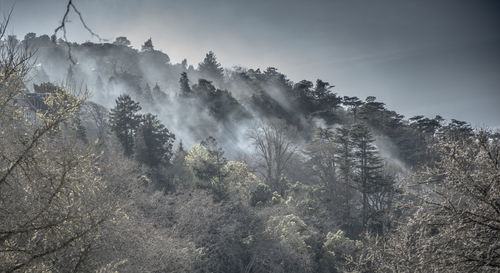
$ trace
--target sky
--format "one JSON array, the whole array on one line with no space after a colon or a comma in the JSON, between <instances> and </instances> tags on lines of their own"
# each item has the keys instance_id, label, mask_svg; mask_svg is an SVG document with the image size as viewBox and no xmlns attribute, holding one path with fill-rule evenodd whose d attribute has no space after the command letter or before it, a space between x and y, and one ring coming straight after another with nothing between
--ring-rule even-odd
<instances>
[{"instance_id":1,"label":"sky","mask_svg":"<svg viewBox=\"0 0 500 273\"><path fill-rule=\"evenodd\" d=\"M389 108L408 117L421 114L431 117L438 114L449 119L453 118L470 122L477 128L486 127L500 129L500 1L492 0L364 0L188 0L73 0L89 27L101 36L112 41L118 36L127 36L136 49L151 36L155 48L166 52L174 63L186 58L195 68L209 50L213 50L224 67L241 66L251 68L275 67L294 81L321 79L335 85L334 91L341 95L364 97L375 96ZM0 13L5 14L14 3L14 10L8 33L23 38L26 33L51 34L60 22L66 6L66 0L0 0ZM68 26L68 39L76 42L91 41L98 42L79 24L77 15L72 12Z\"/></svg>"}]
</instances>

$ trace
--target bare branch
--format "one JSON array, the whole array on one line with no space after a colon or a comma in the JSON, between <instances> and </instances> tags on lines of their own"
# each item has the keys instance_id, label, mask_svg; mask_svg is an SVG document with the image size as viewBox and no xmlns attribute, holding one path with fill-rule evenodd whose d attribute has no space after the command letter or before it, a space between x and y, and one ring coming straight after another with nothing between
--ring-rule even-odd
<instances>
[{"instance_id":1,"label":"bare branch","mask_svg":"<svg viewBox=\"0 0 500 273\"><path fill-rule=\"evenodd\" d=\"M79 17L81 23L86 30L90 33L92 37L96 37L99 41L103 41L103 39L90 28L86 23L81 13L75 5L74 6L73 0L68 0L64 14L62 18L61 24L54 30L54 37L57 37L57 33L60 31L64 32L63 33L63 39L68 48L68 57L73 64L76 64L76 62L73 58L71 52L71 45L67 38L66 23L67 22L70 11L73 10Z\"/></svg>"}]
</instances>

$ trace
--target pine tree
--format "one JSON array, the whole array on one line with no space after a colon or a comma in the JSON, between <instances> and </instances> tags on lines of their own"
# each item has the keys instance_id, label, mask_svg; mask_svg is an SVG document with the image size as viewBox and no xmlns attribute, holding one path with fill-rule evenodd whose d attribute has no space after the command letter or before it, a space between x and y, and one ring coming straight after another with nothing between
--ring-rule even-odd
<instances>
[{"instance_id":1,"label":"pine tree","mask_svg":"<svg viewBox=\"0 0 500 273\"><path fill-rule=\"evenodd\" d=\"M187 152L184 148L181 140L178 147L174 153L171 160L171 165L169 169L170 180L172 181L171 186L175 186L174 187L183 183L184 185L188 181L192 181L191 173L186 166L186 160Z\"/></svg>"},{"instance_id":2,"label":"pine tree","mask_svg":"<svg viewBox=\"0 0 500 273\"><path fill-rule=\"evenodd\" d=\"M211 136L201 142L201 145L207 150L210 160L206 165L206 170L207 174L210 178L211 184L211 188L214 193L219 200L224 199L227 193L227 186L224 180L228 176L228 172L223 168L227 164L227 160L224 156L224 151L219 147L215 138Z\"/></svg>"},{"instance_id":3,"label":"pine tree","mask_svg":"<svg viewBox=\"0 0 500 273\"><path fill-rule=\"evenodd\" d=\"M351 218L351 206L353 195L353 174L354 164L353 145L350 133L350 128L344 125L343 127L337 128L334 135L333 140L335 146L334 150L336 159L338 172L337 173L338 179L342 185L341 189L342 193L342 212L344 221L349 221Z\"/></svg>"},{"instance_id":4,"label":"pine tree","mask_svg":"<svg viewBox=\"0 0 500 273\"><path fill-rule=\"evenodd\" d=\"M360 124L356 124L352 126L351 133L351 137L354 150L355 172L356 185L358 190L362 196L362 210L361 215L363 227L367 227L370 209L371 209L369 200L369 196L379 180L383 166L382 161L378 154L377 150L373 143L374 139L367 126Z\"/></svg>"},{"instance_id":5,"label":"pine tree","mask_svg":"<svg viewBox=\"0 0 500 273\"><path fill-rule=\"evenodd\" d=\"M158 119L157 116L148 113L142 117L142 121L138 129L136 136L137 141L136 152L137 159L150 167L156 167L160 164L169 164L172 156L172 151L173 143L175 139L175 135L170 132Z\"/></svg>"},{"instance_id":6,"label":"pine tree","mask_svg":"<svg viewBox=\"0 0 500 273\"><path fill-rule=\"evenodd\" d=\"M149 85L149 84L146 83L146 85L143 91L142 92L142 101L147 104L152 104L153 102L153 97L151 89Z\"/></svg>"},{"instance_id":7,"label":"pine tree","mask_svg":"<svg viewBox=\"0 0 500 273\"><path fill-rule=\"evenodd\" d=\"M352 97L344 96L342 102L342 104L348 107L349 107L353 114L353 119L356 124L358 117L358 110L361 105L363 105L363 102L357 97Z\"/></svg>"},{"instance_id":8,"label":"pine tree","mask_svg":"<svg viewBox=\"0 0 500 273\"><path fill-rule=\"evenodd\" d=\"M164 103L168 101L168 99L169 99L167 94L161 90L160 86L156 83L152 90L152 95L153 101Z\"/></svg>"},{"instance_id":9,"label":"pine tree","mask_svg":"<svg viewBox=\"0 0 500 273\"><path fill-rule=\"evenodd\" d=\"M215 54L211 51L210 51L199 65L199 71L204 75L215 81L217 84L221 84L223 79L223 74L224 70L221 65L217 60Z\"/></svg>"},{"instance_id":10,"label":"pine tree","mask_svg":"<svg viewBox=\"0 0 500 273\"><path fill-rule=\"evenodd\" d=\"M131 156L133 154L134 142L134 136L139 125L141 120L141 115L136 113L142 109L139 104L131 99L129 95L120 95L116 100L116 107L112 109L110 113L110 124L111 130L115 133L118 138L124 149L124 153L128 156Z\"/></svg>"},{"instance_id":11,"label":"pine tree","mask_svg":"<svg viewBox=\"0 0 500 273\"><path fill-rule=\"evenodd\" d=\"M192 91L190 86L189 84L189 80L188 76L186 72L182 72L181 75L179 82L180 86L180 96L183 97L189 97L192 95Z\"/></svg>"},{"instance_id":12,"label":"pine tree","mask_svg":"<svg viewBox=\"0 0 500 273\"><path fill-rule=\"evenodd\" d=\"M73 120L76 137L85 143L89 143L88 142L87 132L85 127L82 123L82 121L80 117L80 114L76 114Z\"/></svg>"},{"instance_id":13,"label":"pine tree","mask_svg":"<svg viewBox=\"0 0 500 273\"><path fill-rule=\"evenodd\" d=\"M315 139L307 146L306 151L310 158L309 163L314 171L315 174L323 185L330 196L330 198L333 198L332 194L336 191L337 180L336 171L336 162L333 143L332 144L333 137L332 130L329 128L324 129L320 128L316 132Z\"/></svg>"},{"instance_id":14,"label":"pine tree","mask_svg":"<svg viewBox=\"0 0 500 273\"><path fill-rule=\"evenodd\" d=\"M182 68L184 71L188 69L188 66L187 59L183 59L181 63Z\"/></svg>"},{"instance_id":15,"label":"pine tree","mask_svg":"<svg viewBox=\"0 0 500 273\"><path fill-rule=\"evenodd\" d=\"M143 52L148 51L153 51L154 49L153 42L152 44L152 39L150 38L146 41L145 41L141 48L141 49Z\"/></svg>"}]
</instances>

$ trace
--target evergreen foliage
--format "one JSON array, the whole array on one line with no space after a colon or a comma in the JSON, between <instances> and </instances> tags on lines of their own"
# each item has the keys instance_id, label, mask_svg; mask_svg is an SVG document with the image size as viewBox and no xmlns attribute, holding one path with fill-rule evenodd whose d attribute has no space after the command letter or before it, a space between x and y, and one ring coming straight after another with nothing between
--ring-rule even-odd
<instances>
[{"instance_id":1,"label":"evergreen foliage","mask_svg":"<svg viewBox=\"0 0 500 273\"><path fill-rule=\"evenodd\" d=\"M129 95L120 95L116 100L116 104L115 108L111 109L110 114L110 125L111 129L116 135L122 146L124 150L125 155L130 156L133 154L134 148L134 138L137 130L141 122L141 115L137 113L142 109L138 102L133 101Z\"/></svg>"},{"instance_id":2,"label":"evergreen foliage","mask_svg":"<svg viewBox=\"0 0 500 273\"><path fill-rule=\"evenodd\" d=\"M172 150L175 137L158 119L155 115L147 114L141 117L141 122L137 130L136 141L136 156L139 161L151 167L156 167L160 164L169 164L173 153Z\"/></svg>"}]
</instances>

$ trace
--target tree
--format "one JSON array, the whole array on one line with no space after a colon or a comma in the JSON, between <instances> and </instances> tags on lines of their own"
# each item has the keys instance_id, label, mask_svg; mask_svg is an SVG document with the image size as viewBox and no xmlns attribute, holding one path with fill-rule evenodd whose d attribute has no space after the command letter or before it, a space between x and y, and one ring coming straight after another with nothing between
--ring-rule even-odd
<instances>
[{"instance_id":1,"label":"tree","mask_svg":"<svg viewBox=\"0 0 500 273\"><path fill-rule=\"evenodd\" d=\"M211 83L213 82L203 79L199 79L198 84L192 86L193 94L201 101L203 106L205 106L213 117L218 121L241 120L249 117L250 115L246 110L232 95L229 91L218 89Z\"/></svg>"},{"instance_id":2,"label":"tree","mask_svg":"<svg viewBox=\"0 0 500 273\"><path fill-rule=\"evenodd\" d=\"M154 51L154 47L152 41L152 40L150 37L149 39L145 41L141 48L142 51L146 52L150 51Z\"/></svg>"},{"instance_id":3,"label":"tree","mask_svg":"<svg viewBox=\"0 0 500 273\"><path fill-rule=\"evenodd\" d=\"M378 155L376 147L373 145L374 139L368 128L364 125L360 124L356 124L352 126L351 133L351 138L354 150L355 167L357 188L362 196L362 210L361 215L363 227L367 227L368 222L370 215L371 206L369 198L380 178L381 172L383 166L380 158Z\"/></svg>"},{"instance_id":4,"label":"tree","mask_svg":"<svg viewBox=\"0 0 500 273\"><path fill-rule=\"evenodd\" d=\"M294 85L293 88L293 94L295 98L295 102L300 108L304 113L309 114L313 112L314 110L314 102L313 93L312 89L314 85L312 82L306 80L302 80Z\"/></svg>"},{"instance_id":5,"label":"tree","mask_svg":"<svg viewBox=\"0 0 500 273\"><path fill-rule=\"evenodd\" d=\"M174 153L172 159L171 167L169 169L169 173L174 187L181 184L187 184L188 181L192 181L192 174L186 166L186 159L187 153L184 149L182 141L180 141L178 147Z\"/></svg>"},{"instance_id":6,"label":"tree","mask_svg":"<svg viewBox=\"0 0 500 273\"><path fill-rule=\"evenodd\" d=\"M353 114L353 118L355 123L357 122L358 116L358 110L361 105L363 105L363 102L357 97L352 97L344 96L343 99L342 103L346 106L349 107Z\"/></svg>"},{"instance_id":7,"label":"tree","mask_svg":"<svg viewBox=\"0 0 500 273\"><path fill-rule=\"evenodd\" d=\"M353 144L351 137L350 127L344 126L336 129L333 139L335 147L334 148L338 171L337 175L339 180L342 185L341 192L342 206L341 204L342 212L342 218L344 222L343 225L348 224L348 221L352 218L351 211L354 185L353 182L354 163Z\"/></svg>"},{"instance_id":8,"label":"tree","mask_svg":"<svg viewBox=\"0 0 500 273\"><path fill-rule=\"evenodd\" d=\"M153 102L153 95L150 87L148 83L147 82L143 91L142 89L141 95L142 93L142 98L141 98L144 103L148 104L152 104Z\"/></svg>"},{"instance_id":9,"label":"tree","mask_svg":"<svg viewBox=\"0 0 500 273\"><path fill-rule=\"evenodd\" d=\"M54 93L59 87L49 82L44 82L39 85L35 84L33 85L35 93Z\"/></svg>"},{"instance_id":10,"label":"tree","mask_svg":"<svg viewBox=\"0 0 500 273\"><path fill-rule=\"evenodd\" d=\"M332 118L332 112L336 110L341 102L341 98L331 91L330 89L334 87L327 82L321 81L323 80L317 79L315 89L313 90L312 95L315 101L315 108L318 109L314 112L319 112L318 114L325 115L326 118Z\"/></svg>"},{"instance_id":11,"label":"tree","mask_svg":"<svg viewBox=\"0 0 500 273\"><path fill-rule=\"evenodd\" d=\"M129 95L121 95L115 100L116 104L115 108L111 109L110 114L110 124L111 130L115 133L118 138L124 149L124 153L128 156L132 156L134 149L134 137L141 120L141 115L136 113L141 110L140 104L132 100Z\"/></svg>"},{"instance_id":12,"label":"tree","mask_svg":"<svg viewBox=\"0 0 500 273\"><path fill-rule=\"evenodd\" d=\"M100 145L104 145L106 143L108 132L109 125L108 122L109 114L108 110L104 107L96 103L88 101L83 106L83 116L84 116L91 120L93 124L96 128L96 136L98 140Z\"/></svg>"},{"instance_id":13,"label":"tree","mask_svg":"<svg viewBox=\"0 0 500 273\"><path fill-rule=\"evenodd\" d=\"M18 48L20 41L18 40L16 35L9 35L7 36L7 40L6 42L9 48Z\"/></svg>"},{"instance_id":14,"label":"tree","mask_svg":"<svg viewBox=\"0 0 500 273\"><path fill-rule=\"evenodd\" d=\"M372 96L368 96L365 103L359 108L359 115L363 120L369 124L373 125L377 125L377 123L383 122L384 118L384 114L386 113L385 104L385 103L376 101L376 97Z\"/></svg>"},{"instance_id":15,"label":"tree","mask_svg":"<svg viewBox=\"0 0 500 273\"><path fill-rule=\"evenodd\" d=\"M297 147L292 140L295 136L296 129L287 125L284 121L278 120L274 120L269 122L260 124L259 126L250 131L250 137L256 149L257 154L263 161L264 175L266 183L271 187L272 191L276 191L283 196L287 187L284 175L292 157L295 154Z\"/></svg>"},{"instance_id":16,"label":"tree","mask_svg":"<svg viewBox=\"0 0 500 273\"><path fill-rule=\"evenodd\" d=\"M227 194L227 187L225 179L228 175L227 170L223 167L227 164L227 160L224 156L224 152L218 145L214 137L209 137L194 147L189 152L186 157L186 163L193 171L195 175L200 181L200 186L210 189L218 200L221 200L225 198Z\"/></svg>"},{"instance_id":17,"label":"tree","mask_svg":"<svg viewBox=\"0 0 500 273\"><path fill-rule=\"evenodd\" d=\"M429 246L421 245L424 256L424 261L452 271L457 270L481 272L500 269L500 243L498 239L500 235L500 138L484 130L471 136L475 140L470 142L466 139L457 139L453 137L442 141L436 146L440 156L440 160L435 168L430 169L428 173L422 173L419 180L426 184L422 191L426 192L422 211L415 215L415 219L418 224L418 228L422 231Z\"/></svg>"},{"instance_id":18,"label":"tree","mask_svg":"<svg viewBox=\"0 0 500 273\"><path fill-rule=\"evenodd\" d=\"M180 96L183 97L189 97L192 95L192 91L190 86L189 84L189 80L188 76L186 72L182 72L179 80L180 88Z\"/></svg>"},{"instance_id":19,"label":"tree","mask_svg":"<svg viewBox=\"0 0 500 273\"><path fill-rule=\"evenodd\" d=\"M224 74L223 75L224 70L221 65L217 60L215 54L211 51L209 51L203 61L203 62L199 63L199 65L198 69L202 75L204 75L212 80L214 80L217 84L221 84L222 83Z\"/></svg>"},{"instance_id":20,"label":"tree","mask_svg":"<svg viewBox=\"0 0 500 273\"><path fill-rule=\"evenodd\" d=\"M152 90L152 95L153 101L160 102L164 103L167 102L169 97L168 96L165 92L161 90L160 86L156 83Z\"/></svg>"},{"instance_id":21,"label":"tree","mask_svg":"<svg viewBox=\"0 0 500 273\"><path fill-rule=\"evenodd\" d=\"M164 125L160 123L156 116L151 114L146 114L140 119L142 120L138 128L136 136L136 156L138 160L150 167L156 167L160 164L169 164L172 156L172 151L173 143L175 139L175 135L170 132Z\"/></svg>"},{"instance_id":22,"label":"tree","mask_svg":"<svg viewBox=\"0 0 500 273\"><path fill-rule=\"evenodd\" d=\"M314 230L310 227L298 216L294 214L289 214L287 215L281 215L271 216L267 222L265 231L271 238L275 238L280 241L278 253L276 253L277 257L271 257L281 259L282 270L273 272L315 272L314 267L313 238L316 235Z\"/></svg>"},{"instance_id":23,"label":"tree","mask_svg":"<svg viewBox=\"0 0 500 273\"><path fill-rule=\"evenodd\" d=\"M466 123L468 122L452 119L448 124L440 128L438 135L442 138L447 139L445 138L450 138L454 140L469 139L474 135L470 124Z\"/></svg>"},{"instance_id":24,"label":"tree","mask_svg":"<svg viewBox=\"0 0 500 273\"><path fill-rule=\"evenodd\" d=\"M316 133L315 139L310 143L306 149L307 153L310 157L309 161L313 170L315 174L320 180L322 184L328 192L332 193L335 189L335 184L337 183L336 168L336 160L335 155L334 146L332 142L333 138L333 133L330 128L323 129L319 128Z\"/></svg>"},{"instance_id":25,"label":"tree","mask_svg":"<svg viewBox=\"0 0 500 273\"><path fill-rule=\"evenodd\" d=\"M76 135L76 137L85 143L88 144L88 140L87 131L86 127L82 124L81 115L80 113L77 113L73 119L73 125Z\"/></svg>"},{"instance_id":26,"label":"tree","mask_svg":"<svg viewBox=\"0 0 500 273\"><path fill-rule=\"evenodd\" d=\"M33 42L36 38L36 33L30 32L24 36L23 44L26 48L30 48L33 44Z\"/></svg>"},{"instance_id":27,"label":"tree","mask_svg":"<svg viewBox=\"0 0 500 273\"><path fill-rule=\"evenodd\" d=\"M115 45L129 47L131 43L127 38L128 37L120 36L118 37L117 37L113 43Z\"/></svg>"},{"instance_id":28,"label":"tree","mask_svg":"<svg viewBox=\"0 0 500 273\"><path fill-rule=\"evenodd\" d=\"M64 123L69 123L82 106L84 97L78 97L59 87L43 97L46 110L26 108L26 91L22 82L29 70L29 54L7 48L11 45L0 44L0 138L0 272L78 271L95 242L99 229L113 213L114 208L106 199L106 195L99 171L95 164L98 159L91 147L84 147L69 134L60 129ZM0 40L4 34L0 23ZM13 51L19 54L12 55Z\"/></svg>"},{"instance_id":29,"label":"tree","mask_svg":"<svg viewBox=\"0 0 500 273\"><path fill-rule=\"evenodd\" d=\"M450 138L441 140L434 146L440 158L433 167L418 171L415 175L416 183L407 189L406 195L410 197L406 206L402 207L407 216L400 220L400 224L384 238L375 237L365 241L364 253L357 258L355 272L498 272L500 268L500 223L499 203L500 197L500 139L490 132L482 131L471 136L475 141Z\"/></svg>"}]
</instances>

